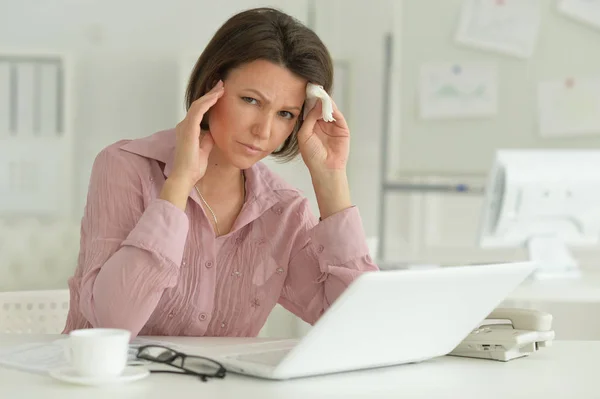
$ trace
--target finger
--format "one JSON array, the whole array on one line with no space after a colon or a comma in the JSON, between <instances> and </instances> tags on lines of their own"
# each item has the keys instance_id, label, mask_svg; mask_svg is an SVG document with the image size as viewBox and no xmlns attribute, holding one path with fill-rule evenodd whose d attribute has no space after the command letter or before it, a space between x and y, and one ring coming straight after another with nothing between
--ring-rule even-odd
<instances>
[{"instance_id":1,"label":"finger","mask_svg":"<svg viewBox=\"0 0 600 399\"><path fill-rule=\"evenodd\" d=\"M304 136L308 135L312 132L317 121L322 118L322 105L320 100L318 100L314 107L310 110L308 114L304 120L301 128L298 134L300 139Z\"/></svg>"},{"instance_id":2,"label":"finger","mask_svg":"<svg viewBox=\"0 0 600 399\"><path fill-rule=\"evenodd\" d=\"M322 104L320 98L316 103L314 107L310 110L307 116L304 121L304 124L315 125L316 121L322 118Z\"/></svg>"},{"instance_id":3,"label":"finger","mask_svg":"<svg viewBox=\"0 0 600 399\"><path fill-rule=\"evenodd\" d=\"M210 90L203 95L199 97L199 98L192 102L191 107L196 107L200 104L211 98L213 95L217 95L219 93L224 90L224 85L222 81L220 79L219 82Z\"/></svg>"},{"instance_id":4,"label":"finger","mask_svg":"<svg viewBox=\"0 0 600 399\"><path fill-rule=\"evenodd\" d=\"M224 92L224 86L221 85L219 89L217 84L215 88L203 96L193 102L190 108L186 117L194 125L199 125L205 113L223 96Z\"/></svg>"},{"instance_id":5,"label":"finger","mask_svg":"<svg viewBox=\"0 0 600 399\"><path fill-rule=\"evenodd\" d=\"M225 91L221 90L218 92L212 93L201 98L195 101L190 108L186 117L193 126L199 126L205 113L213 106L215 105L219 98L221 98Z\"/></svg>"}]
</instances>

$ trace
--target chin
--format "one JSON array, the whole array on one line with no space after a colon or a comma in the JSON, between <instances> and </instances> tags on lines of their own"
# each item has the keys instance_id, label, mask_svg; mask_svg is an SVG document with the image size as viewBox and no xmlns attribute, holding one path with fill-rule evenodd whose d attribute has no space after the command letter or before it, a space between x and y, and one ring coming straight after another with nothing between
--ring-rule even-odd
<instances>
[{"instance_id":1,"label":"chin","mask_svg":"<svg viewBox=\"0 0 600 399\"><path fill-rule=\"evenodd\" d=\"M240 159L237 159L233 160L232 165L241 170L243 170L248 169L258 162L257 160L248 160Z\"/></svg>"},{"instance_id":2,"label":"chin","mask_svg":"<svg viewBox=\"0 0 600 399\"><path fill-rule=\"evenodd\" d=\"M237 154L228 154L228 159L231 165L239 169L245 170L249 168L261 160L263 158L251 157L245 156Z\"/></svg>"}]
</instances>

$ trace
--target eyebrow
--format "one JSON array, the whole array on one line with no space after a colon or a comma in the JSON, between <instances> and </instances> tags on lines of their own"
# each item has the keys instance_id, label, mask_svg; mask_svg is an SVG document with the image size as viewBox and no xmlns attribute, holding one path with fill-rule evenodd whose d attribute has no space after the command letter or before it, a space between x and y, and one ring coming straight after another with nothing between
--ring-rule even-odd
<instances>
[{"instance_id":1,"label":"eyebrow","mask_svg":"<svg viewBox=\"0 0 600 399\"><path fill-rule=\"evenodd\" d=\"M248 88L247 91L255 93L258 96L262 98L262 100L266 102L270 102L266 96L259 91L255 89L251 88ZM290 110L295 110L299 112L301 111L301 107L293 106L285 106L282 108Z\"/></svg>"}]
</instances>

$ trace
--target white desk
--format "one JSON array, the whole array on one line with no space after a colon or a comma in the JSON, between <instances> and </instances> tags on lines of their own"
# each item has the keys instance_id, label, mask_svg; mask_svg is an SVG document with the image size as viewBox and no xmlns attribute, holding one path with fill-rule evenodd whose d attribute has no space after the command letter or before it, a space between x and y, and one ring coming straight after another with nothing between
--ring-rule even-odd
<instances>
[{"instance_id":1,"label":"white desk","mask_svg":"<svg viewBox=\"0 0 600 399\"><path fill-rule=\"evenodd\" d=\"M600 341L589 342L569 341L556 343L533 356L504 363L486 360L451 357L447 356L420 363L372 370L276 382L241 376L229 373L224 380L216 380L205 383L191 376L162 374L153 374L141 381L122 385L99 387L85 387L66 384L41 375L0 368L0 398L39 398L49 399L88 398L148 398L167 399L190 398L248 399L253 398L346 398L350 397L371 398L496 398L546 398L572 398L583 399L600 397L597 362L600 357ZM169 338L164 339L190 348L189 353L213 353L217 351L225 351L227 346L243 343L260 342L258 339L216 338ZM0 333L0 346L58 339L57 335L41 336L12 336Z\"/></svg>"},{"instance_id":2,"label":"white desk","mask_svg":"<svg viewBox=\"0 0 600 399\"><path fill-rule=\"evenodd\" d=\"M600 272L584 271L580 278L557 278L536 280L532 279L528 279L523 283L510 295L510 299L516 301L547 302L574 303L600 303Z\"/></svg>"}]
</instances>

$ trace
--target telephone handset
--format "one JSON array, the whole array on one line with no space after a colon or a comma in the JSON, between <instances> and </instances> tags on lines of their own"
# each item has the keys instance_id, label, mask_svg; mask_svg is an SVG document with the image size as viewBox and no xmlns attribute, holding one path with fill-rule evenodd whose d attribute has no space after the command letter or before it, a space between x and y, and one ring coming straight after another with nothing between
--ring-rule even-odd
<instances>
[{"instance_id":1,"label":"telephone handset","mask_svg":"<svg viewBox=\"0 0 600 399\"><path fill-rule=\"evenodd\" d=\"M453 350L449 355L490 359L502 361L507 361L528 355L544 347L550 346L555 335L552 329L552 314L532 309L499 308L494 311Z\"/></svg>"}]
</instances>

